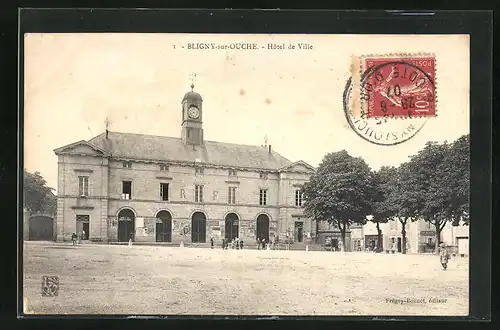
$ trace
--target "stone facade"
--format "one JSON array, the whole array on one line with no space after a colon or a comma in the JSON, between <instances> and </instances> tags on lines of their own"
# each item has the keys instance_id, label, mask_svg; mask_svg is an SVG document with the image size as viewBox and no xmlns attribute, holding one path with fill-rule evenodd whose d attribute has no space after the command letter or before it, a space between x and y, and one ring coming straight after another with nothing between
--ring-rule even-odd
<instances>
[{"instance_id":1,"label":"stone facade","mask_svg":"<svg viewBox=\"0 0 500 330\"><path fill-rule=\"evenodd\" d=\"M226 216L234 212L239 218L239 236L246 240L255 240L256 220L260 214L268 215L270 236L288 232L295 232L295 222L304 222L304 236L312 229L311 221L303 216L301 207L295 205L295 191L308 180L310 170L300 163L283 172L270 173L266 179L261 179L259 170L237 171L236 176L229 176L227 170L205 167L203 174L196 174L194 166L170 165L167 172L160 170L158 165L139 161L133 162L131 168L123 168L122 162L93 155L59 155L58 211L57 216L58 240L69 240L72 233L76 231L76 215L89 215L89 239L97 241L117 241L118 213L124 209L130 209L134 214L136 219L142 219L144 226L136 228L135 240L155 242L155 227L157 213L162 210L168 211L172 218L172 242L190 241L191 221L194 212L203 212L207 218L206 228L207 237L222 238L224 234ZM88 177L88 196L83 197L79 196L79 175ZM124 180L132 182L132 199L122 199L122 184ZM195 203L195 185L203 185L203 202ZM168 201L163 201L160 195L160 183L168 183ZM228 204L229 187L236 187L235 204ZM266 205L259 205L260 189L267 189ZM82 152L84 148L80 145L77 152Z\"/></svg>"},{"instance_id":2,"label":"stone facade","mask_svg":"<svg viewBox=\"0 0 500 330\"><path fill-rule=\"evenodd\" d=\"M292 163L272 150L270 146L243 146L204 141L201 123L201 97L190 91L183 99L182 112L182 130L180 139L108 132L88 141L79 141L55 150L58 162L57 240L68 241L73 233L87 228L89 240L107 242L128 240L128 230L135 241L153 242L158 240L157 231L165 234L166 240L173 243L208 242L211 236L218 242L225 236L226 219L236 217L237 232L232 234L248 242L256 240L257 231L270 239L274 236L294 233L302 238L307 236L312 227L311 221L305 218L296 194L314 171L313 167L302 161ZM195 118L188 120L189 108L194 106L198 108ZM131 191L124 195L124 181L131 182ZM261 190L266 190L266 202L262 203ZM235 196L230 198L230 188L234 188ZM198 223L199 214L207 220ZM168 184L168 188L161 190L161 184ZM198 238L191 239L194 230ZM205 238L198 237L203 230ZM128 225L124 221L132 218Z\"/></svg>"}]
</instances>

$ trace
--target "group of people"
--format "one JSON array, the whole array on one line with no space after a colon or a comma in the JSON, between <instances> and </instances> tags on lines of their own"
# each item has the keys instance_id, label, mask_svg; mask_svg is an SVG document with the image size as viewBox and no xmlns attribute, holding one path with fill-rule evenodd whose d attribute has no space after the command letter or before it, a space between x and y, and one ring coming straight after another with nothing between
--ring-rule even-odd
<instances>
[{"instance_id":1,"label":"group of people","mask_svg":"<svg viewBox=\"0 0 500 330\"><path fill-rule=\"evenodd\" d=\"M264 238L257 238L257 244L259 251L260 249L265 250L266 248L266 239ZM274 246L274 243L273 244Z\"/></svg>"},{"instance_id":2,"label":"group of people","mask_svg":"<svg viewBox=\"0 0 500 330\"><path fill-rule=\"evenodd\" d=\"M222 249L226 250L230 248L231 249L240 249L242 250L244 245L243 240L240 238L234 238L231 240L228 238L224 238L222 241L221 245ZM214 242L213 243L213 238L211 238L211 248L213 248Z\"/></svg>"},{"instance_id":3,"label":"group of people","mask_svg":"<svg viewBox=\"0 0 500 330\"><path fill-rule=\"evenodd\" d=\"M272 237L270 240L270 242L267 242L265 238L257 238L257 244L259 251L260 249L264 250L267 248L273 250L275 250L278 246L278 238ZM286 245L287 250L288 249L290 245Z\"/></svg>"}]
</instances>

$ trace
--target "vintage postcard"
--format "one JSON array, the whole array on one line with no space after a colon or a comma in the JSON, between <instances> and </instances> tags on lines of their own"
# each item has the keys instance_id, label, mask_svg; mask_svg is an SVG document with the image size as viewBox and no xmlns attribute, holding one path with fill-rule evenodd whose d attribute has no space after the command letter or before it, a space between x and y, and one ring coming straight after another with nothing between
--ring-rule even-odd
<instances>
[{"instance_id":1,"label":"vintage postcard","mask_svg":"<svg viewBox=\"0 0 500 330\"><path fill-rule=\"evenodd\" d=\"M295 315L360 316L383 315L431 316L468 316L469 309L469 35L365 35L229 34L29 33L24 35L24 131L23 301L25 314L136 315Z\"/></svg>"}]
</instances>

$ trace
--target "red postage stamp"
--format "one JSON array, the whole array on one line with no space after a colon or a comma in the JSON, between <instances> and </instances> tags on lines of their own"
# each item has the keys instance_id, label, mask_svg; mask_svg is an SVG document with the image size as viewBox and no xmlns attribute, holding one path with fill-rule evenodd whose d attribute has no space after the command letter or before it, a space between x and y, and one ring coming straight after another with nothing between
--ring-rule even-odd
<instances>
[{"instance_id":1,"label":"red postage stamp","mask_svg":"<svg viewBox=\"0 0 500 330\"><path fill-rule=\"evenodd\" d=\"M408 118L415 117L436 117L435 62L435 57L426 55L422 56L402 56L363 57L360 64L362 73L360 87L361 111L365 118L378 118L383 117L387 118L402 117Z\"/></svg>"}]
</instances>

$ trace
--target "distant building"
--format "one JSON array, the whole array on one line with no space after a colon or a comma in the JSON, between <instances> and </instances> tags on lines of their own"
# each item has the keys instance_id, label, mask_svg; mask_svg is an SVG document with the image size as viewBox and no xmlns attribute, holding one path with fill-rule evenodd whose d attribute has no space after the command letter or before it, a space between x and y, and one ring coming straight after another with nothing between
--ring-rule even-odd
<instances>
[{"instance_id":1,"label":"distant building","mask_svg":"<svg viewBox=\"0 0 500 330\"><path fill-rule=\"evenodd\" d=\"M422 253L434 251L436 236L434 225L421 219L414 222L408 222L406 226L407 249L407 253ZM441 233L441 241L447 244L455 253L469 255L469 249L468 245L469 239L469 226L461 224L453 227L449 221L443 229ZM376 224L367 221L367 224L352 229L352 240L351 247L353 251L366 251L366 249L373 250L378 244L378 236ZM402 227L400 222L396 220L392 220L387 223L381 223L380 228L382 231L382 247L385 252L394 250L396 254L402 252Z\"/></svg>"},{"instance_id":2,"label":"distant building","mask_svg":"<svg viewBox=\"0 0 500 330\"><path fill-rule=\"evenodd\" d=\"M57 235L59 241L69 241L73 232L80 234L85 230L87 240L107 242L132 240L147 242L183 242L204 243L212 236L216 239L241 237L248 242L264 237L267 241L276 236L294 235L296 241L303 241L313 229L311 221L303 216L301 187L315 170L312 166L303 161L292 162L273 150L270 146L254 146L210 141L204 140L203 119L204 113L202 96L191 90L184 95L181 104L181 138L106 131L88 141L79 141L53 150L58 157Z\"/></svg>"}]
</instances>

